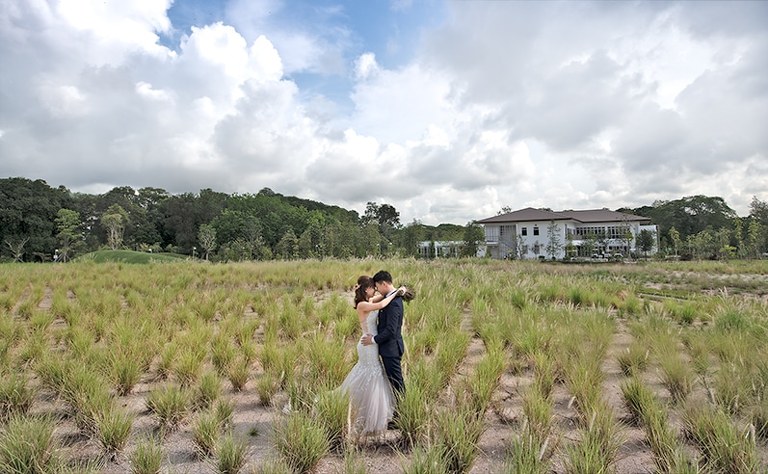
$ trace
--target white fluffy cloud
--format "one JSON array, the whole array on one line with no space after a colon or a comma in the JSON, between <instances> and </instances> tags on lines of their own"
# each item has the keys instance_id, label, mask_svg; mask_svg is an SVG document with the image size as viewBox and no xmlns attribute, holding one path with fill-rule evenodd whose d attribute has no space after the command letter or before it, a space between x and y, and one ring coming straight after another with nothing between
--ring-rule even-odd
<instances>
[{"instance_id":1,"label":"white fluffy cloud","mask_svg":"<svg viewBox=\"0 0 768 474\"><path fill-rule=\"evenodd\" d=\"M0 0L0 175L40 178L78 190L98 192L120 185L163 187L172 192L192 192L208 187L225 192L255 192L264 187L364 211L366 201L389 202L399 210L403 221L462 223L495 214L502 206L568 208L637 206L698 193L721 196L743 216L753 195L768 200L768 136L762 131L768 120L768 36L764 27L768 9L764 3L690 3L450 2L445 22L423 32L410 61L387 68L378 62L375 50L347 57L349 34L343 30L325 34L297 25L270 24L270 13L287 6L277 0L254 2L231 0L221 21L192 26L173 51L158 39L174 29L168 16L171 0L89 1ZM296 73L337 76L349 86L347 106L305 90L291 76ZM393 2L393 10L408 11L410 2ZM329 8L320 14L337 17L343 13Z\"/></svg>"}]
</instances>

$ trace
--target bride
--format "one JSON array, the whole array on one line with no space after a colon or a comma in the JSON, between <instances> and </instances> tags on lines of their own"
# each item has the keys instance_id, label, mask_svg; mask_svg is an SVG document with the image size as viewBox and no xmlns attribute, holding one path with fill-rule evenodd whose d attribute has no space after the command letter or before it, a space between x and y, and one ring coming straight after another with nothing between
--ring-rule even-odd
<instances>
[{"instance_id":1,"label":"bride","mask_svg":"<svg viewBox=\"0 0 768 474\"><path fill-rule=\"evenodd\" d=\"M343 393L348 393L350 402L348 421L351 435L355 437L386 431L388 421L392 419L395 405L395 398L379 357L377 344L365 345L358 341L357 347L358 361L340 386ZM375 295L374 283L371 277L361 275L358 279L355 289L354 301L363 334L377 335L377 318L379 310L385 307L396 297L401 296L405 289L403 286L386 298L381 295Z\"/></svg>"}]
</instances>

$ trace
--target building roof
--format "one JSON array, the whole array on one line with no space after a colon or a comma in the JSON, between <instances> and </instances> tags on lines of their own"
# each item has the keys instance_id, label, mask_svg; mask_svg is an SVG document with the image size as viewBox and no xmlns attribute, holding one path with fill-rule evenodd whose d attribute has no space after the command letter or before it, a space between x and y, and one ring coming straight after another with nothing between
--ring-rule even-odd
<instances>
[{"instance_id":1,"label":"building roof","mask_svg":"<svg viewBox=\"0 0 768 474\"><path fill-rule=\"evenodd\" d=\"M536 209L528 207L523 209L477 221L480 224L506 223L551 221L558 220L573 220L583 223L612 222L637 222L650 223L650 218L603 209L583 210L552 211L540 209Z\"/></svg>"},{"instance_id":2,"label":"building roof","mask_svg":"<svg viewBox=\"0 0 768 474\"><path fill-rule=\"evenodd\" d=\"M569 219L566 217L561 216L554 212L546 210L528 207L523 209L477 221L477 223L483 224L492 223L522 222L539 221L547 221Z\"/></svg>"}]
</instances>

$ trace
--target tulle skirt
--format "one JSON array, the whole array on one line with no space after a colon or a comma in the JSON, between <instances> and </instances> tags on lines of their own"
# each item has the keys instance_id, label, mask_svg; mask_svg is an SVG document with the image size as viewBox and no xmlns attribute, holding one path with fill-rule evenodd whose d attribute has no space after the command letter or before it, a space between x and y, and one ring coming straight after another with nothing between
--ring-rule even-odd
<instances>
[{"instance_id":1,"label":"tulle skirt","mask_svg":"<svg viewBox=\"0 0 768 474\"><path fill-rule=\"evenodd\" d=\"M394 412L395 400L391 386L387 378L378 354L378 346L374 344L367 346L357 344L358 362L352 369L343 382L340 389L349 395L349 412L348 421L351 435L358 436L378 433L386 430L388 421L391 420Z\"/></svg>"}]
</instances>

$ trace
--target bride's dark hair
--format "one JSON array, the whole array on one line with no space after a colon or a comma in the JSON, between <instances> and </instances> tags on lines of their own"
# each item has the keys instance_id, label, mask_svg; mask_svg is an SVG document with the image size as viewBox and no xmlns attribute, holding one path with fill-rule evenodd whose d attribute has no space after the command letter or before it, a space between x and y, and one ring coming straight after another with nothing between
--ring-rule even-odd
<instances>
[{"instance_id":1,"label":"bride's dark hair","mask_svg":"<svg viewBox=\"0 0 768 474\"><path fill-rule=\"evenodd\" d=\"M363 301L367 301L366 290L374 286L373 279L368 276L364 275L358 278L357 282L357 286L355 290L354 301L354 307L357 308L358 303Z\"/></svg>"}]
</instances>

